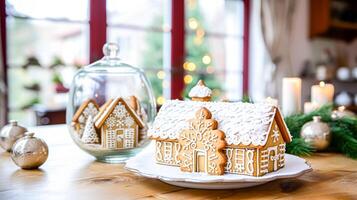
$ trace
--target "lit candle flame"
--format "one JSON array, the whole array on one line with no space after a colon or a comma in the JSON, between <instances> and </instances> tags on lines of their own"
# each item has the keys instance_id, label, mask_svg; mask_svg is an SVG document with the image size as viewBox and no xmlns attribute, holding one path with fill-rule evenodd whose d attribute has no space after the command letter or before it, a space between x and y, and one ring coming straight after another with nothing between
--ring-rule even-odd
<instances>
[{"instance_id":1,"label":"lit candle flame","mask_svg":"<svg viewBox=\"0 0 357 200\"><path fill-rule=\"evenodd\" d=\"M325 87L325 83L326 82L322 81L319 83L320 87Z\"/></svg>"}]
</instances>

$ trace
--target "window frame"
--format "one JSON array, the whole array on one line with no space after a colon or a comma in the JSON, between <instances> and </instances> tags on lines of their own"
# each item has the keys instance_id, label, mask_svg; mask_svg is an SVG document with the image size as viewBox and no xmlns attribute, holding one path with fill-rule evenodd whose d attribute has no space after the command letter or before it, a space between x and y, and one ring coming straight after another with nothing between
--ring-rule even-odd
<instances>
[{"instance_id":1,"label":"window frame","mask_svg":"<svg viewBox=\"0 0 357 200\"><path fill-rule=\"evenodd\" d=\"M170 95L171 99L182 99L181 95L184 89L185 85L183 80L184 76L184 72L183 65L185 61L185 0L171 0L171 35L170 40L171 44L170 59L170 81L171 89ZM99 59L103 56L102 49L107 40L107 19L106 0L89 0L89 60L91 63ZM243 43L243 85L242 83L243 91L243 95L249 95L249 51L250 7L250 0L242 0L244 4ZM8 65L7 61L6 42L6 0L0 0L0 18L1 42L2 67L2 71L4 72L1 77L4 82L6 87L8 86L7 73ZM5 92L5 104L6 106L3 118L8 122L8 91Z\"/></svg>"},{"instance_id":2,"label":"window frame","mask_svg":"<svg viewBox=\"0 0 357 200\"><path fill-rule=\"evenodd\" d=\"M0 66L2 67L1 72L2 70L1 78L3 81L6 88L8 88L7 71L8 67L7 66L7 54L6 49L7 45L6 30L6 0L0 0L0 30L1 38L0 36L1 46L0 48L2 60L0 61L2 62ZM0 118L5 120L4 122L0 122L1 125L5 124L8 120L9 107L8 106L8 91L5 91L4 97L0 97L0 98L4 98L4 102L5 108L0 108L5 110L5 112L1 112L0 114L3 115Z\"/></svg>"}]
</instances>

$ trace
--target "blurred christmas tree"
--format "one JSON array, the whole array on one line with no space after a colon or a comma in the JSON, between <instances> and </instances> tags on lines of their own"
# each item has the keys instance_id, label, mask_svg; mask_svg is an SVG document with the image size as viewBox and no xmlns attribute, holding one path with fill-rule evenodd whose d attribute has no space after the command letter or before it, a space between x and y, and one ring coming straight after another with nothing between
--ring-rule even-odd
<instances>
[{"instance_id":1,"label":"blurred christmas tree","mask_svg":"<svg viewBox=\"0 0 357 200\"><path fill-rule=\"evenodd\" d=\"M203 16L197 3L197 1L192 0L188 2L186 12L186 18L188 19L186 25L186 30L189 32L186 35L186 61L183 67L185 68L186 74L184 78L184 81L186 85L184 92L183 97L187 98L190 90L200 79L204 81L207 86L213 90L213 98L217 98L221 89L221 85L217 79L214 74L213 61L209 50L209 46L208 42L205 37L205 21Z\"/></svg>"},{"instance_id":2,"label":"blurred christmas tree","mask_svg":"<svg viewBox=\"0 0 357 200\"><path fill-rule=\"evenodd\" d=\"M220 95L218 91L221 89L221 85L214 74L213 61L210 54L208 42L205 38L205 31L204 18L196 1L190 0L186 7L186 39L185 43L186 47L186 61L183 66L185 71L184 81L186 85L182 95L186 99L190 90L200 79L204 80L207 86L213 89L213 98L217 98ZM148 77L153 87L154 93L157 99L159 105L163 100L162 94L163 90L163 80L165 76L163 69L163 33L151 32L147 34L147 44L148 44L145 55L151 55L144 58L142 66L144 66ZM157 26L157 24L163 25L163 21L162 17L157 17L153 24Z\"/></svg>"}]
</instances>

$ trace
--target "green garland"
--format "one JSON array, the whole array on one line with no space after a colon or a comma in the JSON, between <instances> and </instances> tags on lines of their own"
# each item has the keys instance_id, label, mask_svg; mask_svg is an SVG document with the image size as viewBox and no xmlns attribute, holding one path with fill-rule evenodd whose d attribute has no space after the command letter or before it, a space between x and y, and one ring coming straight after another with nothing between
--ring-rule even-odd
<instances>
[{"instance_id":1,"label":"green garland","mask_svg":"<svg viewBox=\"0 0 357 200\"><path fill-rule=\"evenodd\" d=\"M332 135L332 141L327 151L340 152L352 158L357 159L357 118L346 117L339 119L333 120L331 116L332 110L332 105L326 105L317 110L312 112L308 114L299 114L286 117L285 121L288 127L293 138L292 142L287 145L287 153L296 154L294 155L304 156L312 154L314 150L310 144L305 142L300 136L300 132L303 125L308 122L312 120L313 116L321 116L322 121L326 122L330 126Z\"/></svg>"}]
</instances>

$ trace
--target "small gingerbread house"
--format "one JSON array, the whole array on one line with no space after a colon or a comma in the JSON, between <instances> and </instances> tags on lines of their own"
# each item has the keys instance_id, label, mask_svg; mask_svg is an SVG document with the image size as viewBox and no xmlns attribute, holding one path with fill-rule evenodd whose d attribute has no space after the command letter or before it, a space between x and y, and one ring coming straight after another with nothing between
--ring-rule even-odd
<instances>
[{"instance_id":1,"label":"small gingerbread house","mask_svg":"<svg viewBox=\"0 0 357 200\"><path fill-rule=\"evenodd\" d=\"M86 122L90 116L93 118L97 115L99 111L99 107L95 100L91 99L87 99L89 100L84 101L81 105L77 110L72 119L72 126L74 129L78 134L79 138L81 138L82 137Z\"/></svg>"},{"instance_id":2,"label":"small gingerbread house","mask_svg":"<svg viewBox=\"0 0 357 200\"><path fill-rule=\"evenodd\" d=\"M100 135L102 147L110 149L120 149L133 148L138 144L139 132L140 129L144 128L144 123L141 119L131 107L121 98L117 98L112 100L101 109L99 113L95 119L95 128L100 131L101 137Z\"/></svg>"},{"instance_id":3,"label":"small gingerbread house","mask_svg":"<svg viewBox=\"0 0 357 200\"><path fill-rule=\"evenodd\" d=\"M279 109L271 104L263 103L217 102L171 100L164 103L155 119L153 125L149 130L148 134L150 138L156 141L156 162L160 164L180 167L182 171L195 172L202 172L214 175L221 175L224 173L231 173L255 176L260 176L284 167L285 161L285 144L291 141L291 136L282 116ZM192 94L192 97L204 98L202 95Z\"/></svg>"}]
</instances>

